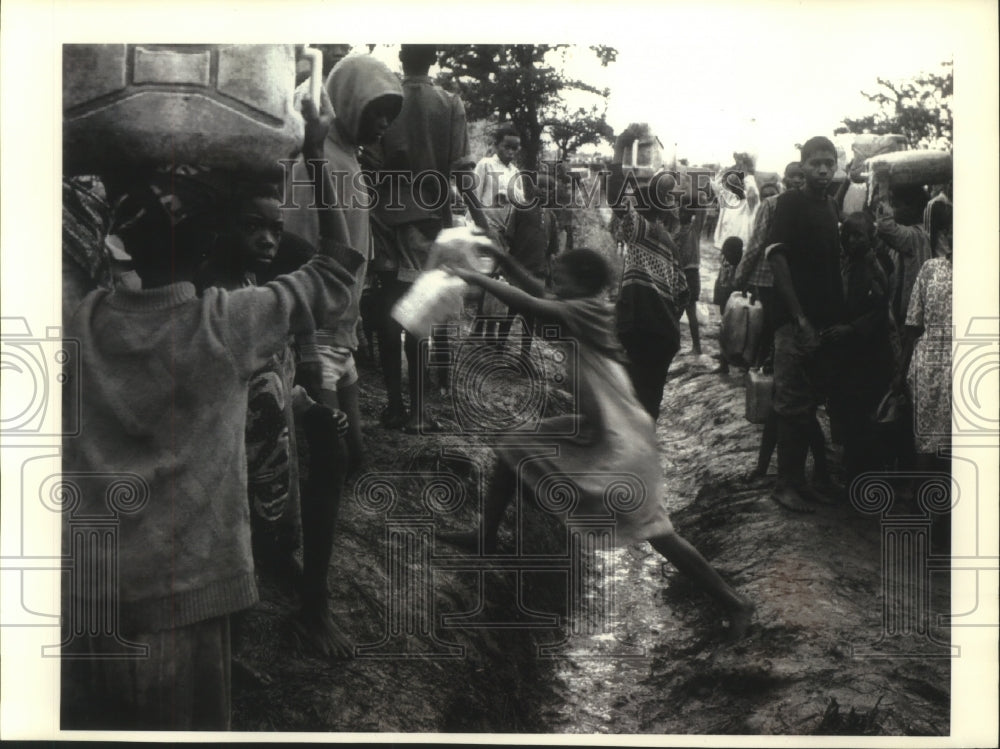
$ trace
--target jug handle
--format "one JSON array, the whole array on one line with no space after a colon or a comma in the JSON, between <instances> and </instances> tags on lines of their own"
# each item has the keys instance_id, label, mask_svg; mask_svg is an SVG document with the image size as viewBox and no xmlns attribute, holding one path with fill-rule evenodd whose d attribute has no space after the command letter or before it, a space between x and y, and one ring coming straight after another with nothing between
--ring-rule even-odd
<instances>
[{"instance_id":1,"label":"jug handle","mask_svg":"<svg viewBox=\"0 0 1000 749\"><path fill-rule=\"evenodd\" d=\"M310 60L311 67L309 83L309 92L311 100L316 104L317 111L321 111L321 92L322 82L321 78L322 70L322 51L305 45L303 51L303 55Z\"/></svg>"}]
</instances>

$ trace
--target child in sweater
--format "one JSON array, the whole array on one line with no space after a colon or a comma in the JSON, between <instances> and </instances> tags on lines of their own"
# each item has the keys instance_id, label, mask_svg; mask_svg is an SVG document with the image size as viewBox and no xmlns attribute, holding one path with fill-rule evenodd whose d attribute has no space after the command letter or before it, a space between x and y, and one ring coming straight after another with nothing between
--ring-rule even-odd
<instances>
[{"instance_id":1,"label":"child in sweater","mask_svg":"<svg viewBox=\"0 0 1000 749\"><path fill-rule=\"evenodd\" d=\"M77 514L102 517L117 508L117 546L87 550L94 558L64 599L65 625L78 634L86 622L72 621L76 612L118 600L118 617L109 631L64 638L62 704L62 728L225 730L230 720L230 660L229 615L257 602L250 538L245 437L249 380L287 345L288 333L313 329L316 319L333 317L349 306L352 272L364 258L345 244L346 225L338 210L320 211L323 242L316 257L300 270L260 287L228 291L212 287L197 298L193 280L215 240L226 179L192 166L138 173L116 184L117 229L142 281L142 289L97 290L86 297L67 326L67 333L80 341L81 381L87 383L85 396L68 407L79 410L80 436L64 441L64 470L70 475L131 476L146 490L117 500L113 483L107 490L108 500L99 492L81 492ZM313 156L321 149L331 114L325 100L323 117L307 102L306 155ZM121 659L100 656L121 651L122 640L148 647L147 657ZM117 591L109 591L88 571L117 565ZM320 169L316 180L330 178Z\"/></svg>"}]
</instances>

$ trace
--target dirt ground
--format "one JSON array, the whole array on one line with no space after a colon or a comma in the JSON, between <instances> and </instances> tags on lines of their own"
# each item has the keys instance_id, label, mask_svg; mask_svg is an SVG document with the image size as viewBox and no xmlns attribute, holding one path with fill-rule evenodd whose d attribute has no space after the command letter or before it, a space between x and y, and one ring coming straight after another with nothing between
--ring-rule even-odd
<instances>
[{"instance_id":1,"label":"dirt ground","mask_svg":"<svg viewBox=\"0 0 1000 749\"><path fill-rule=\"evenodd\" d=\"M742 373L716 374L691 355L686 321L682 321L685 339L671 372L657 429L669 507L674 524L758 610L748 637L731 643L711 602L644 544L598 551L570 548L562 525L531 506L508 516L501 542L507 563L465 557L437 541L438 531L473 527L476 506L492 464L486 436L468 434L454 405L460 387L469 386L472 397L498 424L542 397L548 411L566 410L570 399L558 379L559 344L543 343L533 349L545 374L541 397L500 357L452 385L451 395L432 395L432 411L456 434L411 436L378 425L384 395L378 370L362 361L364 427L370 468L344 500L331 573L331 607L361 650L353 661L327 661L297 647L289 632L296 598L271 580L261 580L262 602L238 622L234 730L549 733L943 735L949 734L950 670L947 629L937 626L937 615L949 611L948 575L936 573L909 589L907 568L883 564L887 519L863 514L847 503L819 507L815 515L792 515L769 500L769 484L747 485L742 479L754 462L761 428L745 421ZM719 310L703 303L700 312L706 351L717 351ZM706 242L702 255L702 300L709 299L719 259ZM920 603L916 617L895 616L910 600ZM829 447L832 466L839 469L839 452Z\"/></svg>"}]
</instances>

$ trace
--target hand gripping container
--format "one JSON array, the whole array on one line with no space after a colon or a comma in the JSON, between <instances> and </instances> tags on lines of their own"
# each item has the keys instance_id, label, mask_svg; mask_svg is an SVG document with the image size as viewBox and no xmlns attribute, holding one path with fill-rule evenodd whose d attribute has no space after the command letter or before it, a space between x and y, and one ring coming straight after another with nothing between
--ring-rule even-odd
<instances>
[{"instance_id":1,"label":"hand gripping container","mask_svg":"<svg viewBox=\"0 0 1000 749\"><path fill-rule=\"evenodd\" d=\"M772 374L765 374L759 369L749 369L745 378L745 418L751 423L765 423L773 410L772 400L774 383Z\"/></svg>"},{"instance_id":2,"label":"hand gripping container","mask_svg":"<svg viewBox=\"0 0 1000 749\"><path fill-rule=\"evenodd\" d=\"M66 44L63 48L63 174L98 174L125 167L195 164L241 172L280 174L279 160L293 156L301 148L305 123L293 104L296 68L296 45ZM320 80L319 54L308 49L314 83Z\"/></svg>"}]
</instances>

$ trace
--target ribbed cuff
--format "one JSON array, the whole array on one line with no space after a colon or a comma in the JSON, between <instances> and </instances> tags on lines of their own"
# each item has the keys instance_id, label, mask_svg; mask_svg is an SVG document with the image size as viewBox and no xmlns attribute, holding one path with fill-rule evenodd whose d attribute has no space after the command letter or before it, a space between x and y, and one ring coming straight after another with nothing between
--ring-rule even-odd
<instances>
[{"instance_id":1,"label":"ribbed cuff","mask_svg":"<svg viewBox=\"0 0 1000 749\"><path fill-rule=\"evenodd\" d=\"M253 572L248 572L227 580L213 581L201 588L153 600L121 603L121 623L123 631L151 632L183 626L248 608L260 600Z\"/></svg>"}]
</instances>

